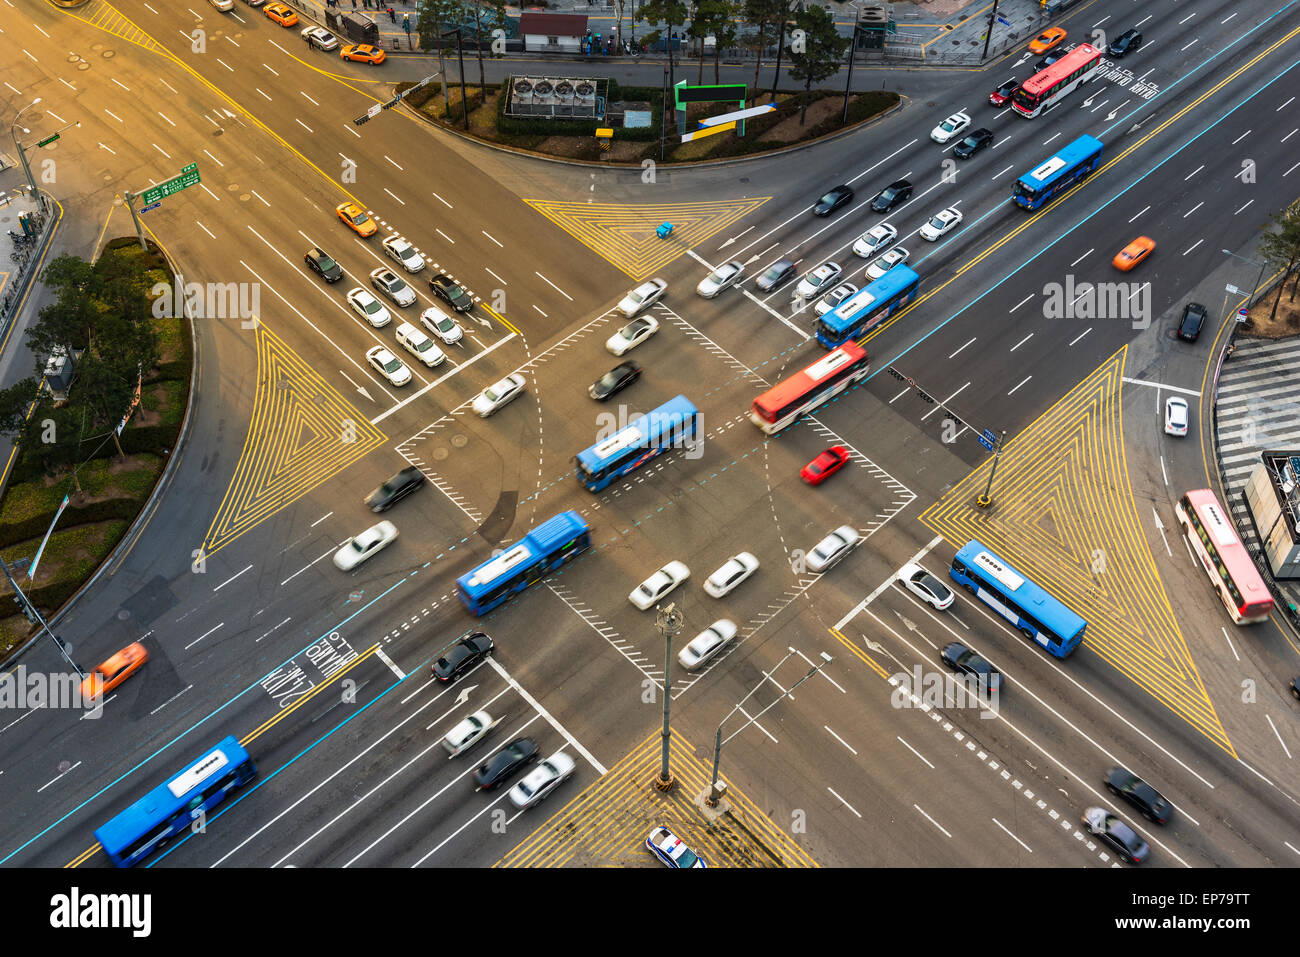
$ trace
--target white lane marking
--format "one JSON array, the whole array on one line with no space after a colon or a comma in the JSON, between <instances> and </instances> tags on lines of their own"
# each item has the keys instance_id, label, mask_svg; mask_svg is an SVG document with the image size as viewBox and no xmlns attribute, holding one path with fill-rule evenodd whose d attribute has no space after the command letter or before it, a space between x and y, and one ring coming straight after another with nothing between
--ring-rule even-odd
<instances>
[{"instance_id":1,"label":"white lane marking","mask_svg":"<svg viewBox=\"0 0 1300 957\"><path fill-rule=\"evenodd\" d=\"M250 564L245 568L217 586L212 590L215 592L236 579L245 573L254 566Z\"/></svg>"}]
</instances>

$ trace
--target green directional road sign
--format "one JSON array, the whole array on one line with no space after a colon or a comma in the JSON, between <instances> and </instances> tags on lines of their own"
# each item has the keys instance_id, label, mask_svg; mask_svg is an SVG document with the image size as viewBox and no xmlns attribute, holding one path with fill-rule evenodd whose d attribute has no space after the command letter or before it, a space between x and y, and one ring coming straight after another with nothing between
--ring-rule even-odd
<instances>
[{"instance_id":1,"label":"green directional road sign","mask_svg":"<svg viewBox=\"0 0 1300 957\"><path fill-rule=\"evenodd\" d=\"M200 176L197 165L192 163L182 169L181 174L158 185L145 190L141 197L142 202L146 205L157 202L163 198L172 195L200 182Z\"/></svg>"}]
</instances>

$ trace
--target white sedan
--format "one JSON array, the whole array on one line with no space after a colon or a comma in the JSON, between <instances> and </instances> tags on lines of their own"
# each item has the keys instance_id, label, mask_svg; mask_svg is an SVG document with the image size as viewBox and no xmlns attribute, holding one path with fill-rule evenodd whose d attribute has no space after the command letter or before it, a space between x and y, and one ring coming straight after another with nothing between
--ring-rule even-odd
<instances>
[{"instance_id":1,"label":"white sedan","mask_svg":"<svg viewBox=\"0 0 1300 957\"><path fill-rule=\"evenodd\" d=\"M416 295L413 289L398 275L386 267L379 267L369 273L372 284L379 292L387 297L399 307L409 306L416 302Z\"/></svg>"},{"instance_id":2,"label":"white sedan","mask_svg":"<svg viewBox=\"0 0 1300 957\"><path fill-rule=\"evenodd\" d=\"M496 724L496 720L486 711L480 710L469 716L453 727L441 742L449 757L454 757L464 752L483 739Z\"/></svg>"},{"instance_id":3,"label":"white sedan","mask_svg":"<svg viewBox=\"0 0 1300 957\"><path fill-rule=\"evenodd\" d=\"M393 542L399 534L396 528L390 521L383 520L356 536L345 540L333 556L334 565L341 570L348 571L353 569Z\"/></svg>"},{"instance_id":4,"label":"white sedan","mask_svg":"<svg viewBox=\"0 0 1300 957\"><path fill-rule=\"evenodd\" d=\"M378 328L388 325L392 318L386 307L373 295L368 291L360 287L355 287L347 293L346 297L353 310L372 326Z\"/></svg>"},{"instance_id":5,"label":"white sedan","mask_svg":"<svg viewBox=\"0 0 1300 957\"><path fill-rule=\"evenodd\" d=\"M831 289L842 273L842 268L836 261L827 261L805 274L796 287L795 295L807 301L823 294Z\"/></svg>"},{"instance_id":6,"label":"white sedan","mask_svg":"<svg viewBox=\"0 0 1300 957\"><path fill-rule=\"evenodd\" d=\"M947 143L971 125L971 117L963 112L957 112L948 117L932 130L930 135L932 140L942 144Z\"/></svg>"},{"instance_id":7,"label":"white sedan","mask_svg":"<svg viewBox=\"0 0 1300 957\"><path fill-rule=\"evenodd\" d=\"M877 255L892 243L897 238L898 232L897 228L889 224L879 224L861 235L855 242L852 247L855 254L863 258L871 258Z\"/></svg>"},{"instance_id":8,"label":"white sedan","mask_svg":"<svg viewBox=\"0 0 1300 957\"><path fill-rule=\"evenodd\" d=\"M463 336L463 329L456 321L437 307L429 307L422 312L420 319L422 325L446 344L451 345L460 342Z\"/></svg>"},{"instance_id":9,"label":"white sedan","mask_svg":"<svg viewBox=\"0 0 1300 957\"><path fill-rule=\"evenodd\" d=\"M670 561L635 588L629 595L629 601L640 610L647 610L688 579L690 574L688 567L680 561Z\"/></svg>"},{"instance_id":10,"label":"white sedan","mask_svg":"<svg viewBox=\"0 0 1300 957\"><path fill-rule=\"evenodd\" d=\"M632 318L658 300L666 290L666 281L656 278L647 281L631 291L622 299L618 305L619 310L628 318Z\"/></svg>"},{"instance_id":11,"label":"white sedan","mask_svg":"<svg viewBox=\"0 0 1300 957\"><path fill-rule=\"evenodd\" d=\"M659 329L659 324L657 320L649 315L632 320L607 340L605 344L606 349L616 356L621 356L654 335Z\"/></svg>"},{"instance_id":12,"label":"white sedan","mask_svg":"<svg viewBox=\"0 0 1300 957\"><path fill-rule=\"evenodd\" d=\"M411 373L408 367L389 350L383 346L376 346L366 351L366 357L370 365L394 386L403 386L411 382Z\"/></svg>"},{"instance_id":13,"label":"white sedan","mask_svg":"<svg viewBox=\"0 0 1300 957\"><path fill-rule=\"evenodd\" d=\"M892 268L907 261L910 255L909 251L904 247L896 246L880 256L869 265L866 272L867 278L873 280L881 278Z\"/></svg>"},{"instance_id":14,"label":"white sedan","mask_svg":"<svg viewBox=\"0 0 1300 957\"><path fill-rule=\"evenodd\" d=\"M1177 397L1171 397L1166 400L1164 430L1166 434L1182 437L1186 437L1189 422L1188 405L1184 399Z\"/></svg>"},{"instance_id":15,"label":"white sedan","mask_svg":"<svg viewBox=\"0 0 1300 957\"><path fill-rule=\"evenodd\" d=\"M738 260L721 265L702 280L697 287L697 294L706 299L714 297L724 290L737 282L744 273L744 265Z\"/></svg>"},{"instance_id":16,"label":"white sedan","mask_svg":"<svg viewBox=\"0 0 1300 957\"><path fill-rule=\"evenodd\" d=\"M509 798L516 808L523 810L545 800L559 784L568 779L574 773L575 763L565 752L559 751L542 761L508 792Z\"/></svg>"},{"instance_id":17,"label":"white sedan","mask_svg":"<svg viewBox=\"0 0 1300 957\"><path fill-rule=\"evenodd\" d=\"M727 618L716 621L703 631L678 653L678 661L685 670L694 670L702 666L718 654L737 634L737 625Z\"/></svg>"},{"instance_id":18,"label":"white sedan","mask_svg":"<svg viewBox=\"0 0 1300 957\"><path fill-rule=\"evenodd\" d=\"M311 46L324 51L336 50L339 44L336 37L324 28L317 26L311 26L301 31L302 38ZM233 2L223 8L218 6L218 9L224 9L228 10L232 8Z\"/></svg>"},{"instance_id":19,"label":"white sedan","mask_svg":"<svg viewBox=\"0 0 1300 957\"><path fill-rule=\"evenodd\" d=\"M722 598L753 574L759 568L759 560L750 552L741 552L731 558L706 579L703 586L706 593L715 598Z\"/></svg>"},{"instance_id":20,"label":"white sedan","mask_svg":"<svg viewBox=\"0 0 1300 957\"><path fill-rule=\"evenodd\" d=\"M920 228L919 233L922 238L928 241L936 241L956 227L962 220L962 213L953 206L940 211L936 214Z\"/></svg>"},{"instance_id":21,"label":"white sedan","mask_svg":"<svg viewBox=\"0 0 1300 957\"><path fill-rule=\"evenodd\" d=\"M229 12L233 10L233 0L209 0L212 6L219 11L225 12Z\"/></svg>"},{"instance_id":22,"label":"white sedan","mask_svg":"<svg viewBox=\"0 0 1300 957\"><path fill-rule=\"evenodd\" d=\"M472 401L472 407L475 412L482 417L487 417L507 404L523 392L526 385L526 379L520 374L514 373L487 388Z\"/></svg>"},{"instance_id":23,"label":"white sedan","mask_svg":"<svg viewBox=\"0 0 1300 957\"><path fill-rule=\"evenodd\" d=\"M825 571L837 562L862 540L858 532L848 525L837 528L823 539L807 554L806 561L809 569L819 573Z\"/></svg>"},{"instance_id":24,"label":"white sedan","mask_svg":"<svg viewBox=\"0 0 1300 957\"><path fill-rule=\"evenodd\" d=\"M395 236L389 236L382 241L382 245L388 255L400 264L408 272L413 273L418 272L426 267L426 262L422 255L405 239Z\"/></svg>"},{"instance_id":25,"label":"white sedan","mask_svg":"<svg viewBox=\"0 0 1300 957\"><path fill-rule=\"evenodd\" d=\"M822 298L815 304L814 309L817 316L823 316L830 312L851 296L859 291L856 285L847 282L842 283Z\"/></svg>"},{"instance_id":26,"label":"white sedan","mask_svg":"<svg viewBox=\"0 0 1300 957\"><path fill-rule=\"evenodd\" d=\"M938 610L945 610L953 604L955 597L951 589L944 583L918 564L908 563L901 568L896 579L910 592L918 598Z\"/></svg>"}]
</instances>

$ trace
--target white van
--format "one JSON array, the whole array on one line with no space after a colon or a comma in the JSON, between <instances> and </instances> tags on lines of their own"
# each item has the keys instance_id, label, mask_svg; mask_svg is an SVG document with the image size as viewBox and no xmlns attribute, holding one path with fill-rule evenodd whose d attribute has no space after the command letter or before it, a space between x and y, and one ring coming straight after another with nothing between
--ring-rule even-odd
<instances>
[{"instance_id":1,"label":"white van","mask_svg":"<svg viewBox=\"0 0 1300 957\"><path fill-rule=\"evenodd\" d=\"M434 367L439 365L445 360L446 356L430 337L412 324L403 322L397 327L396 336L398 343L428 367Z\"/></svg>"}]
</instances>

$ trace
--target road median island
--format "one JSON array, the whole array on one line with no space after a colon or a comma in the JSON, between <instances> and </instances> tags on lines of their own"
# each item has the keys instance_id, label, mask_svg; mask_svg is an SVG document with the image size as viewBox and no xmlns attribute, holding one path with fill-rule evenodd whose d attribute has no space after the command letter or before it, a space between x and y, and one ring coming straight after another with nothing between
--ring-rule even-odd
<instances>
[{"instance_id":1,"label":"road median island","mask_svg":"<svg viewBox=\"0 0 1300 957\"><path fill-rule=\"evenodd\" d=\"M614 127L609 151L603 151L595 130L606 127L606 120L507 116L505 112L504 84L466 85L464 101L469 107L467 132L460 85L432 82L405 97L404 102L423 118L446 130L490 146L560 159L604 165L640 167L645 160L660 162L661 117L665 114L663 89L621 86L613 79L598 82L606 102L635 104L650 115L652 126L637 128ZM671 100L668 113L669 129L662 162L666 165L745 158L809 145L868 123L898 106L901 97L893 91L869 91L850 95L846 118L843 91L822 90L777 92L774 112L747 119L743 138L730 131L683 143L677 134ZM695 129L701 120L737 110L735 103L692 103L687 112L687 129ZM414 85L404 82L394 88L399 94ZM768 99L766 93L755 96L752 106Z\"/></svg>"},{"instance_id":2,"label":"road median island","mask_svg":"<svg viewBox=\"0 0 1300 957\"><path fill-rule=\"evenodd\" d=\"M182 316L157 314L154 291L175 282L166 258L153 246L146 253L133 237L110 241L93 265L72 257L61 257L50 264L40 279L61 292L58 301L44 308L27 335L34 354L45 355L50 341L69 341L76 370L69 383L42 390L35 376L0 392L0 428L17 438L18 448L0 499L0 554L10 566L27 596L48 620L82 588L112 554L150 500L177 445L186 414L192 382L193 345L189 322ZM0 602L16 613L0 619L0 658L19 648L38 631L17 609L8 582L0 586ZM27 571L66 496L67 500L30 580ZM121 368L146 370L123 377ZM117 432L125 409L126 424Z\"/></svg>"}]
</instances>

